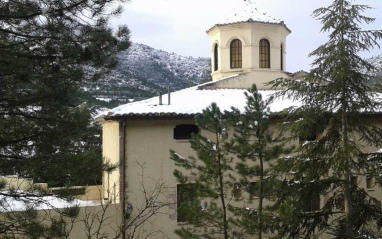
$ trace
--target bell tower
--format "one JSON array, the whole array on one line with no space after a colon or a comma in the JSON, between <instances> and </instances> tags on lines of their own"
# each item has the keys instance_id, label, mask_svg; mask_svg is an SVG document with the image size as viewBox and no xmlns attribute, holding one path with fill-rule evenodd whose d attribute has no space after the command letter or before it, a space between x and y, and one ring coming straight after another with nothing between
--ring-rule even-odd
<instances>
[{"instance_id":1,"label":"bell tower","mask_svg":"<svg viewBox=\"0 0 382 239\"><path fill-rule=\"evenodd\" d=\"M209 29L207 33L211 38L211 55L212 77L214 81L230 76L241 75L241 82L232 83L227 88L246 88L256 83L259 89L266 89L265 83L280 77L290 77L286 72L286 38L291 32L287 27L282 20L260 11L254 2L247 0L239 11L230 17L219 22Z\"/></svg>"}]
</instances>

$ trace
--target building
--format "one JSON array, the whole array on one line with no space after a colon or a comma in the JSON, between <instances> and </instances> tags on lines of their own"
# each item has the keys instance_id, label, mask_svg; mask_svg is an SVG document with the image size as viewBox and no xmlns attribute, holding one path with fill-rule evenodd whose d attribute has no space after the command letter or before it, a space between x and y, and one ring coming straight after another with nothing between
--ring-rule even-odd
<instances>
[{"instance_id":1,"label":"building","mask_svg":"<svg viewBox=\"0 0 382 239\"><path fill-rule=\"evenodd\" d=\"M170 158L169 149L173 149L180 154L188 156L194 154L187 139L196 131L194 117L214 101L223 110L228 110L233 106L242 110L246 102L244 93L252 84L256 84L265 98L274 92L265 83L280 77L289 78L299 78L304 73L298 72L294 74L286 72L286 63L287 37L291 32L283 21L256 9L250 2L245 7L240 12L210 28L207 33L211 38L211 61L213 81L200 85L146 100L120 106L100 116L99 120L103 125L103 155L108 162L120 164L119 171L109 172L104 175L104 198L125 205L132 205L137 211L147 200L151 200L154 208L159 203L169 203L162 215L157 215L156 220L144 229L148 231L159 230L172 238L176 238L172 232L181 225L177 217L176 206L179 198L177 194L178 184L172 173L176 166ZM290 106L298 106L299 102L279 99L272 103L271 112L279 112ZM157 200L156 194L148 195L143 193L157 190L160 186L161 200ZM382 127L382 121L376 121L376 124Z\"/></svg>"}]
</instances>

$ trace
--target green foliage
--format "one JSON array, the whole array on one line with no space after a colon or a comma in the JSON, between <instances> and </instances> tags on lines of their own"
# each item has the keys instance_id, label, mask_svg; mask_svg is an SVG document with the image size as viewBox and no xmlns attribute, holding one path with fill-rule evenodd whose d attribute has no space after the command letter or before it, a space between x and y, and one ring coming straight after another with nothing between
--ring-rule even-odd
<instances>
[{"instance_id":1,"label":"green foliage","mask_svg":"<svg viewBox=\"0 0 382 239\"><path fill-rule=\"evenodd\" d=\"M67 155L74 154L87 149L88 145L82 148L81 143L86 143L90 134L94 134L94 130L89 128L90 111L83 106L78 108L79 96L79 90L83 80L83 65L88 65L104 69L116 65L112 55L129 46L129 32L126 27L122 27L114 34L108 26L107 16L115 14L107 12L112 5L121 1L100 1L95 3L85 2L77 6L77 1L69 0L64 3L55 1L9 1L0 5L1 18L0 27L0 77L2 81L0 104L0 161L2 174L17 174L24 177L31 177L38 181L40 176L44 181L45 173L40 174L43 167L67 160ZM82 21L79 16L92 16L93 21ZM100 139L96 144L100 145Z\"/></svg>"},{"instance_id":2,"label":"green foliage","mask_svg":"<svg viewBox=\"0 0 382 239\"><path fill-rule=\"evenodd\" d=\"M231 124L234 129L234 133L232 138L226 145L230 152L237 156L239 160L235 167L236 171L240 177L237 184L248 192L246 198L240 199L249 202L253 202L253 195L258 196L258 204L257 208L232 207L231 210L235 215L242 215L237 219L236 224L242 227L244 233L251 235L258 235L258 238L262 238L262 233L268 233L275 230L276 224L274 223L276 215L262 204L264 200L272 201L274 194L274 187L279 184L277 178L271 171L272 162L278 159L281 155L288 154L292 151L293 147L285 147L285 143L283 137L270 129L270 118L271 114L269 106L273 99L272 97L264 101L260 93L259 94L255 85L253 85L250 91L246 94L247 104L243 113L233 107L232 112L228 113Z\"/></svg>"},{"instance_id":3,"label":"green foliage","mask_svg":"<svg viewBox=\"0 0 382 239\"><path fill-rule=\"evenodd\" d=\"M88 1L68 0L64 1L22 0L14 1L1 1L0 6L0 77L1 81L0 94L0 175L16 174L20 177L33 178L35 182L47 182L52 186L80 184L100 184L102 168L100 149L101 142L99 128L90 123L93 109L85 105L80 105L83 101L79 92L85 78L84 65L99 68L101 73L116 65L116 61L112 55L130 46L128 27L122 26L115 33L108 25L108 18L120 12L122 8L116 7L121 0ZM7 230L0 230L1 237L11 237L18 234L32 238L65 236L65 222L59 218L52 222L51 226L47 226L31 211L6 214L8 220L0 222L0 228L10 226ZM22 198L26 195L19 195L15 192L10 192L10 197ZM2 212L9 209L2 205ZM92 174L97 176L84 179Z\"/></svg>"},{"instance_id":4,"label":"green foliage","mask_svg":"<svg viewBox=\"0 0 382 239\"><path fill-rule=\"evenodd\" d=\"M197 155L186 158L170 150L171 159L176 163L174 164L184 170L175 169L174 174L179 182L183 184L188 182L188 176L194 176L195 178L193 185L197 199L193 202L180 208L182 214L185 215L187 221L193 227L184 227L175 232L182 238L230 238L234 230L229 221L227 207L233 196L231 195L232 181L232 174L233 170L232 165L233 159L228 153L224 147L224 143L228 140L228 128L229 124L217 105L213 103L212 105L203 111L203 114L195 118L197 125L206 136L199 134L193 135L190 141L192 148Z\"/></svg>"},{"instance_id":5,"label":"green foliage","mask_svg":"<svg viewBox=\"0 0 382 239\"><path fill-rule=\"evenodd\" d=\"M304 238L325 232L339 238L376 238L373 233L381 226L381 203L363 189L352 183L352 178L359 175L380 178L380 168L372 169L375 165L364 145L376 148L382 148L382 129L372 125L368 115L374 114L380 109L380 105L368 83L375 70L373 66L359 56L359 52L374 47L382 37L382 31L365 31L360 28L360 23L369 23L375 20L361 14L370 7L355 4L347 0L334 0L329 7L319 8L312 14L323 23L322 32L329 32L328 41L310 54L316 58L313 62L314 69L308 74L304 81L297 81L290 79L277 79L271 83L275 87L285 88L276 95L302 101L302 106L289 109L284 116L283 129L291 133L291 140L300 140L300 145L294 156L278 160L273 170L284 180L277 197L281 226L279 232L281 236L294 238L299 237ZM324 198L324 204L315 210L306 210L306 206L317 194ZM312 140L312 134L318 138Z\"/></svg>"},{"instance_id":6,"label":"green foliage","mask_svg":"<svg viewBox=\"0 0 382 239\"><path fill-rule=\"evenodd\" d=\"M273 187L281 183L277 179L265 165L269 165L283 154L291 153L292 148L285 147L282 136L272 132L269 125L271 113L268 107L273 98L264 101L254 85L251 90L246 94L247 102L244 113L234 108L229 112L222 113L214 103L195 118L197 126L201 129L201 133L193 136L189 143L197 156L190 156L186 158L170 150L171 158L180 169L174 170L174 175L181 184L183 188L192 187L196 195L192 202L178 206L178 220L180 214L187 218L187 222L192 225L176 231L177 234L183 238L245 238L257 235L261 238L262 233L273 232L278 225L274 219L276 215L270 210L266 209L262 204L265 199L271 200L274 196ZM259 207L253 208L254 197L258 197ZM189 182L189 176L196 177L194 181ZM184 195L179 190L178 184L178 193ZM228 133L233 130L233 135ZM183 200L178 195L178 199Z\"/></svg>"}]
</instances>

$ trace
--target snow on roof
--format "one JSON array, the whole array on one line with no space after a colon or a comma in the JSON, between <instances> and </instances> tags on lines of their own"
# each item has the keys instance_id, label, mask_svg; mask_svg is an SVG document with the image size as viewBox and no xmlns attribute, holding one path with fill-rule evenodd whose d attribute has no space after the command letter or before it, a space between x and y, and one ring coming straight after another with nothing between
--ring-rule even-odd
<instances>
[{"instance_id":1,"label":"snow on roof","mask_svg":"<svg viewBox=\"0 0 382 239\"><path fill-rule=\"evenodd\" d=\"M251 1L247 0L242 8L236 13L230 17L229 17L218 22L215 26L224 25L228 25L238 23L250 22L254 22L270 24L274 24L283 25L286 27L283 20L282 20L267 13L260 11ZM288 28L286 30L290 31Z\"/></svg>"},{"instance_id":2,"label":"snow on roof","mask_svg":"<svg viewBox=\"0 0 382 239\"><path fill-rule=\"evenodd\" d=\"M122 105L100 115L96 118L105 117L134 116L167 116L171 115L186 116L192 116L203 112L201 111L211 105L214 101L222 111L231 110L231 107L235 107L244 112L244 107L246 104L246 99L244 93L248 91L244 89L204 89L199 86L197 86L171 93L170 105L168 105L168 95L166 94L162 96L162 105L159 105L159 97L155 97L145 100ZM280 112L289 107L294 106L299 106L301 102L294 102L288 99L277 99L271 104L270 108L272 112ZM264 91L259 91L265 99L277 91L271 90L262 90Z\"/></svg>"},{"instance_id":3,"label":"snow on roof","mask_svg":"<svg viewBox=\"0 0 382 239\"><path fill-rule=\"evenodd\" d=\"M0 201L2 205L0 208L0 212L24 211L33 206L34 209L39 210L55 209L66 208L76 206L82 207L89 206L95 206L99 204L89 201L84 201L75 199L71 201L68 201L64 199L60 198L56 196L40 196L36 194L25 192L19 191L21 192L17 192L17 196L13 197L9 192L4 192L4 195L0 195Z\"/></svg>"},{"instance_id":4,"label":"snow on roof","mask_svg":"<svg viewBox=\"0 0 382 239\"><path fill-rule=\"evenodd\" d=\"M244 94L248 90L244 89L213 88L215 83L240 76L238 75L228 76L217 81L208 82L200 85L170 93L170 104L168 104L168 94L164 94L162 97L162 105L159 105L159 97L157 96L146 100L129 103L104 112L99 114L96 119L119 117L140 116L146 117L155 116L193 116L200 113L214 102L215 102L222 111L230 111L233 106L243 112L246 104L246 98ZM290 107L298 107L302 105L300 101L283 98L276 98L270 105L270 109L272 113L278 113ZM276 90L259 90L264 100L265 100L277 92ZM382 102L382 94L374 94L373 96L378 102ZM382 113L382 103L380 107L373 112Z\"/></svg>"}]
</instances>

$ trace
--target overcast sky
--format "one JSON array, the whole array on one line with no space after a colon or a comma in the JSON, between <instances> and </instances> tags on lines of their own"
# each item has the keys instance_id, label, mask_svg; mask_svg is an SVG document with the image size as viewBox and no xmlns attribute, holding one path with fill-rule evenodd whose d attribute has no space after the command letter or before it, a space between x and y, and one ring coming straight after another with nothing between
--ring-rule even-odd
<instances>
[{"instance_id":1,"label":"overcast sky","mask_svg":"<svg viewBox=\"0 0 382 239\"><path fill-rule=\"evenodd\" d=\"M245 0L131 0L131 2L124 5L124 12L120 17L112 21L113 26L124 24L128 25L134 42L146 44L154 48L176 53L184 56L205 57L210 57L211 49L211 43L206 31L217 22L234 14ZM287 38L287 71L292 72L300 70L309 70L311 61L308 57L309 53L327 40L325 34L320 33L320 22L312 18L311 14L316 8L329 5L332 0L256 0L259 9L283 20L292 32ZM366 12L367 16L378 18L374 23L365 27L365 29L382 29L382 0L356 0L356 3L369 5L374 8ZM368 53L361 54L366 57L382 54L382 50L377 48Z\"/></svg>"}]
</instances>

